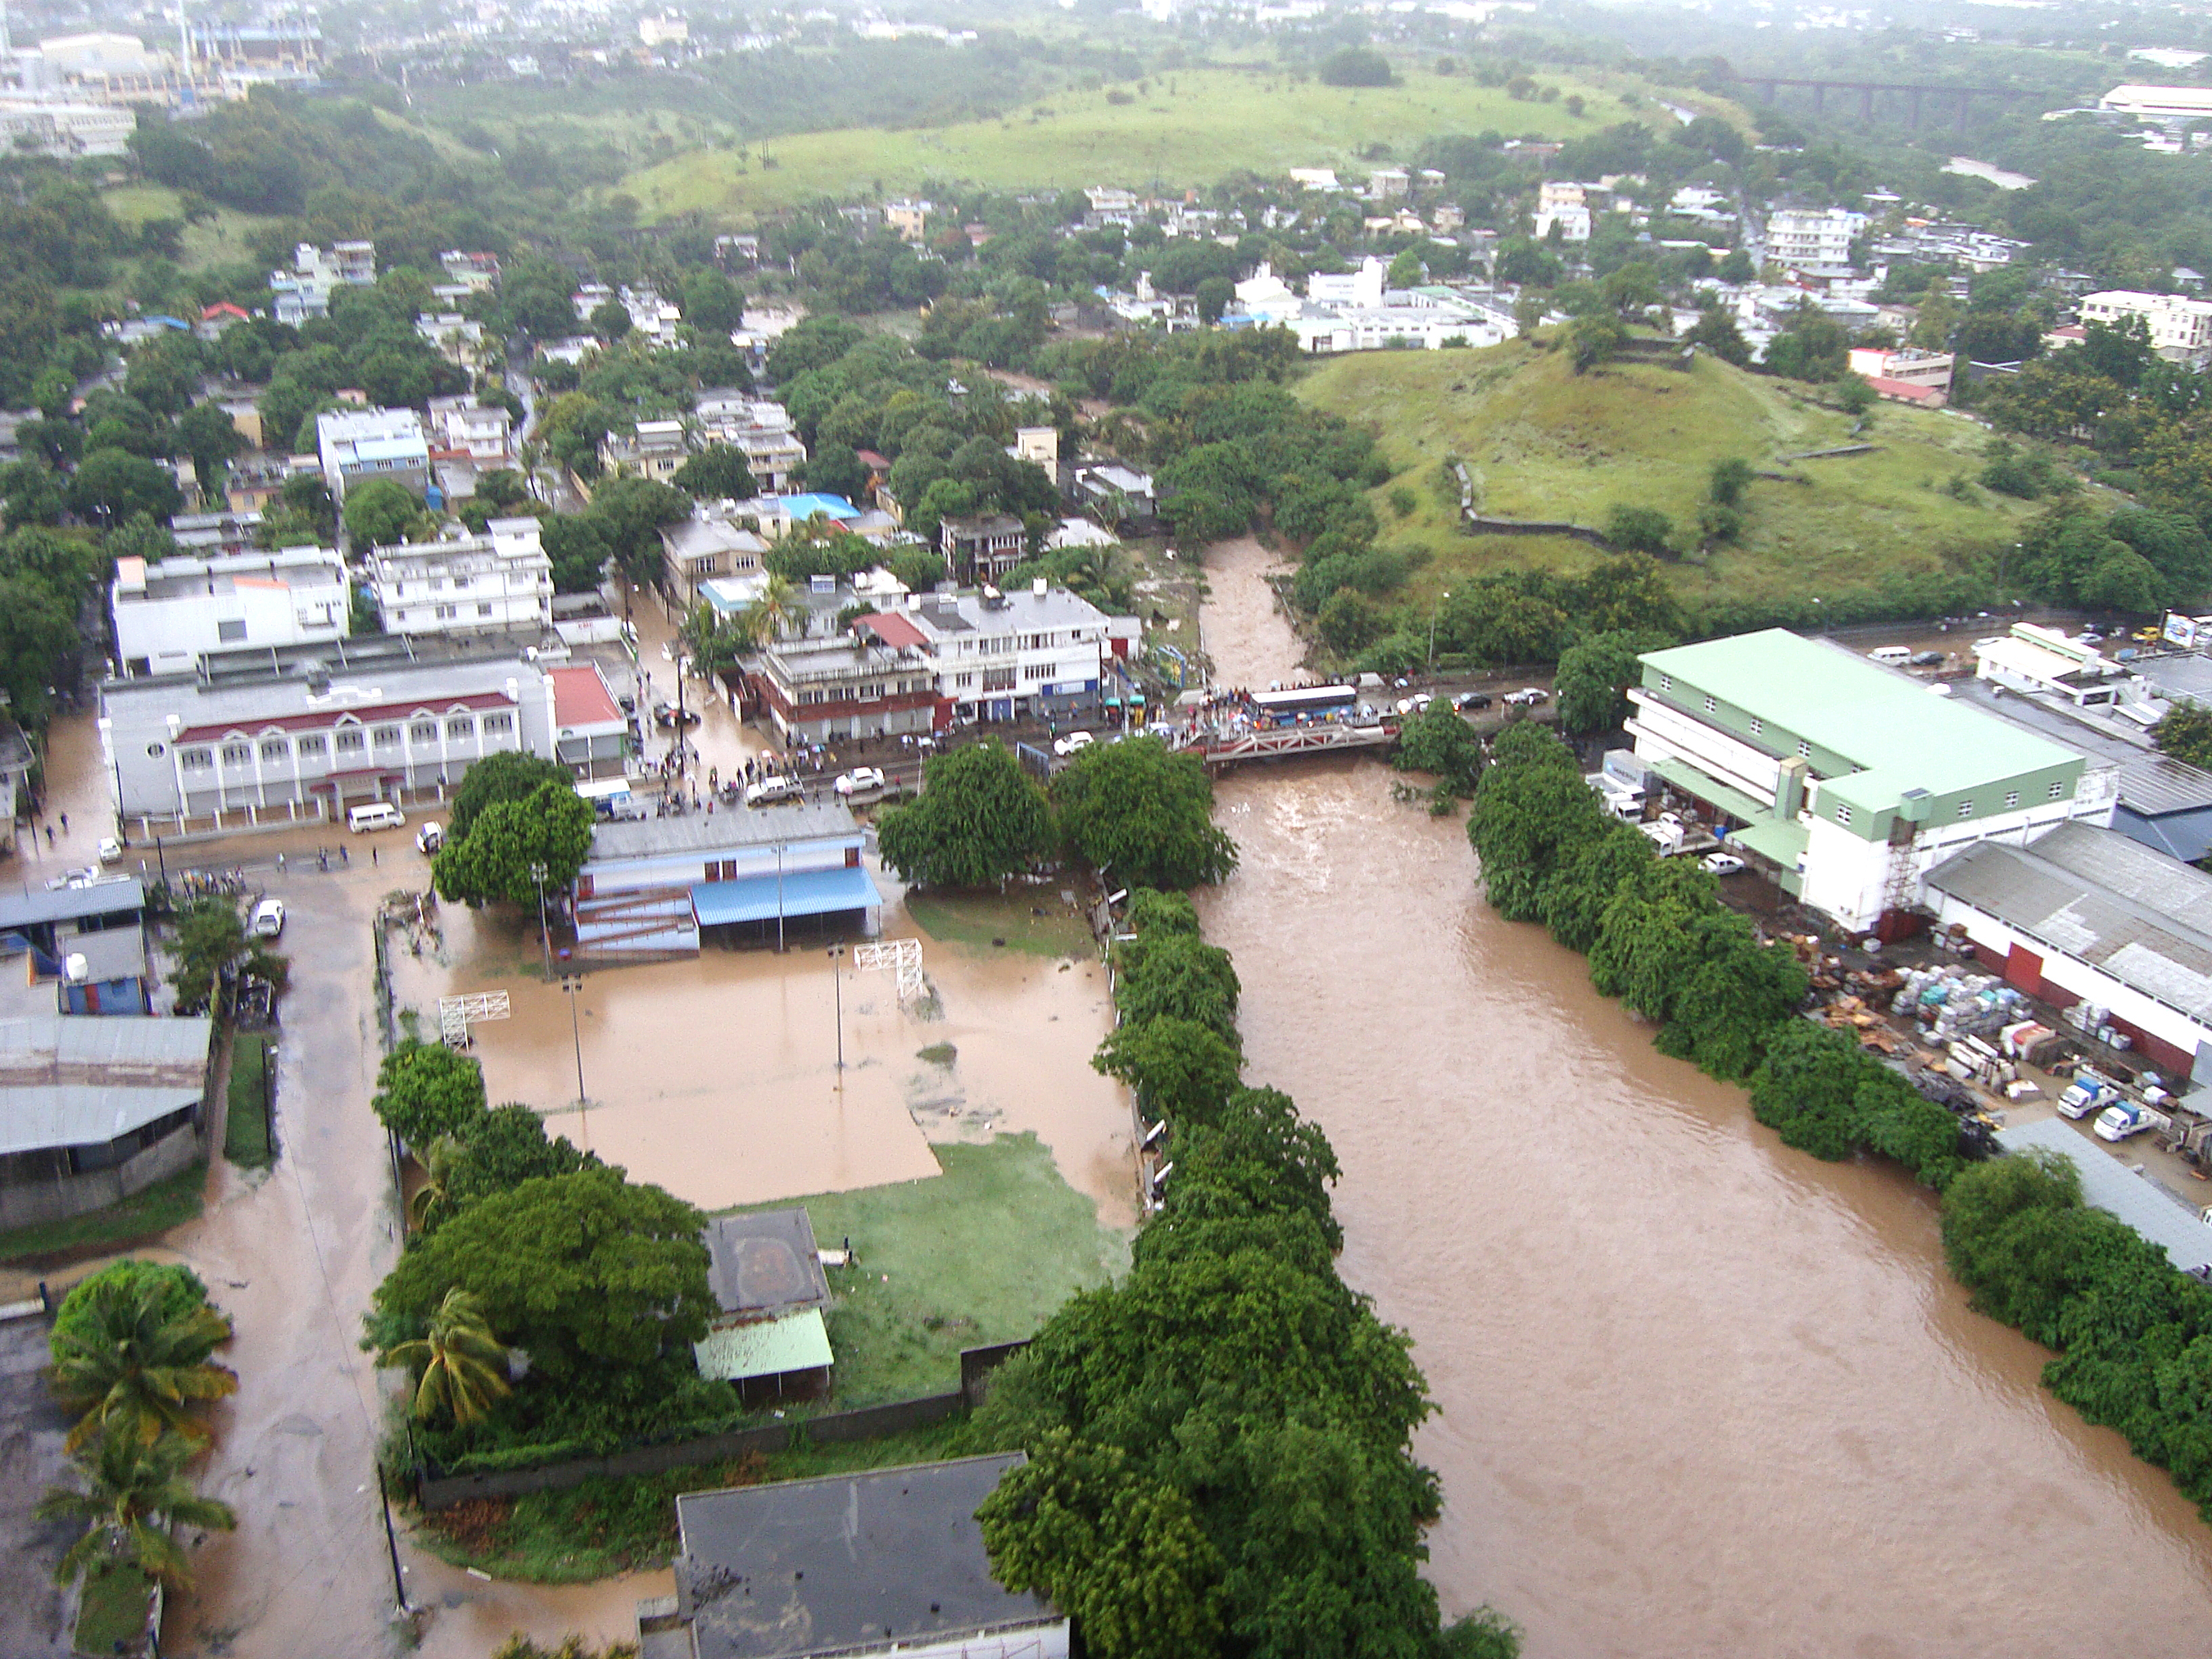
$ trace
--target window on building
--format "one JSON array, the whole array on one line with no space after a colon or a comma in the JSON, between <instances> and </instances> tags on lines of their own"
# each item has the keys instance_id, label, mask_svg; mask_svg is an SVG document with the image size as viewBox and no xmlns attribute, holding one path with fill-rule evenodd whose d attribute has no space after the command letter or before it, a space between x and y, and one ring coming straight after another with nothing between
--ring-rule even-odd
<instances>
[{"instance_id":1,"label":"window on building","mask_svg":"<svg viewBox=\"0 0 2212 1659\"><path fill-rule=\"evenodd\" d=\"M1013 690L1015 685L1015 673L1012 668L1000 668L984 671L981 689L986 691Z\"/></svg>"},{"instance_id":2,"label":"window on building","mask_svg":"<svg viewBox=\"0 0 2212 1659\"><path fill-rule=\"evenodd\" d=\"M2048 789L2048 798L2054 800L2063 798L2065 786L2062 780L2051 783Z\"/></svg>"},{"instance_id":3,"label":"window on building","mask_svg":"<svg viewBox=\"0 0 2212 1659\"><path fill-rule=\"evenodd\" d=\"M373 730L374 741L377 746L395 746L398 744L400 736L399 726L381 726Z\"/></svg>"},{"instance_id":4,"label":"window on building","mask_svg":"<svg viewBox=\"0 0 2212 1659\"><path fill-rule=\"evenodd\" d=\"M1715 696L1707 694L1703 699L1703 707L1705 712L1710 713L1717 712L1717 703Z\"/></svg>"},{"instance_id":5,"label":"window on building","mask_svg":"<svg viewBox=\"0 0 2212 1659\"><path fill-rule=\"evenodd\" d=\"M1670 691L1673 688L1673 681L1670 674L1662 673L1659 678L1659 689L1662 691Z\"/></svg>"},{"instance_id":6,"label":"window on building","mask_svg":"<svg viewBox=\"0 0 2212 1659\"><path fill-rule=\"evenodd\" d=\"M449 739L465 740L472 736L474 732L474 721L471 716L452 716L446 720L446 732Z\"/></svg>"},{"instance_id":7,"label":"window on building","mask_svg":"<svg viewBox=\"0 0 2212 1659\"><path fill-rule=\"evenodd\" d=\"M2019 791L2008 791L2004 799L2007 809L2017 808L2021 804L2021 797Z\"/></svg>"},{"instance_id":8,"label":"window on building","mask_svg":"<svg viewBox=\"0 0 2212 1659\"><path fill-rule=\"evenodd\" d=\"M1974 802L1969 798L1960 802L1956 816L1961 819L1970 818L1974 813Z\"/></svg>"},{"instance_id":9,"label":"window on building","mask_svg":"<svg viewBox=\"0 0 2212 1659\"><path fill-rule=\"evenodd\" d=\"M289 752L287 742L282 738L264 738L260 744L260 756L264 763L282 763L286 759Z\"/></svg>"},{"instance_id":10,"label":"window on building","mask_svg":"<svg viewBox=\"0 0 2212 1659\"><path fill-rule=\"evenodd\" d=\"M323 734L307 734L296 738L296 751L303 760L310 757L321 758L327 751L327 739Z\"/></svg>"},{"instance_id":11,"label":"window on building","mask_svg":"<svg viewBox=\"0 0 2212 1659\"><path fill-rule=\"evenodd\" d=\"M437 620L448 620L454 619L458 614L457 607L451 605L441 605L434 607L434 617Z\"/></svg>"},{"instance_id":12,"label":"window on building","mask_svg":"<svg viewBox=\"0 0 2212 1659\"><path fill-rule=\"evenodd\" d=\"M213 763L213 756L208 749L196 748L179 750L179 764L186 772L210 769Z\"/></svg>"},{"instance_id":13,"label":"window on building","mask_svg":"<svg viewBox=\"0 0 2212 1659\"><path fill-rule=\"evenodd\" d=\"M222 642L239 642L246 640L246 622L242 619L221 619L217 624L218 641Z\"/></svg>"},{"instance_id":14,"label":"window on building","mask_svg":"<svg viewBox=\"0 0 2212 1659\"><path fill-rule=\"evenodd\" d=\"M490 602L479 602L477 608L477 614L479 617L489 617L492 616L494 608Z\"/></svg>"},{"instance_id":15,"label":"window on building","mask_svg":"<svg viewBox=\"0 0 2212 1659\"><path fill-rule=\"evenodd\" d=\"M221 751L222 763L227 766L242 766L249 764L252 757L250 747L245 743L230 743L223 745Z\"/></svg>"},{"instance_id":16,"label":"window on building","mask_svg":"<svg viewBox=\"0 0 2212 1659\"><path fill-rule=\"evenodd\" d=\"M1796 752L1802 757L1810 758L1811 754L1811 747L1808 740L1800 739L1796 745Z\"/></svg>"},{"instance_id":17,"label":"window on building","mask_svg":"<svg viewBox=\"0 0 2212 1659\"><path fill-rule=\"evenodd\" d=\"M410 727L409 735L410 742L427 744L435 743L438 736L438 727L434 720L414 722Z\"/></svg>"},{"instance_id":18,"label":"window on building","mask_svg":"<svg viewBox=\"0 0 2212 1659\"><path fill-rule=\"evenodd\" d=\"M514 726L514 715L509 712L498 712L486 714L482 720L482 730L486 736L503 736L512 732Z\"/></svg>"},{"instance_id":19,"label":"window on building","mask_svg":"<svg viewBox=\"0 0 2212 1659\"><path fill-rule=\"evenodd\" d=\"M1753 717L1750 721L1749 726L1750 732L1754 735L1763 734L1764 724L1763 719L1757 717Z\"/></svg>"},{"instance_id":20,"label":"window on building","mask_svg":"<svg viewBox=\"0 0 2212 1659\"><path fill-rule=\"evenodd\" d=\"M1846 825L1850 823L1852 816L1850 805L1838 802L1835 810L1835 819L1838 823Z\"/></svg>"},{"instance_id":21,"label":"window on building","mask_svg":"<svg viewBox=\"0 0 2212 1659\"><path fill-rule=\"evenodd\" d=\"M349 728L338 731L336 738L337 750L341 755L359 753L365 746L365 732L358 728Z\"/></svg>"},{"instance_id":22,"label":"window on building","mask_svg":"<svg viewBox=\"0 0 2212 1659\"><path fill-rule=\"evenodd\" d=\"M953 678L956 689L973 688L976 677L973 672L956 673Z\"/></svg>"}]
</instances>

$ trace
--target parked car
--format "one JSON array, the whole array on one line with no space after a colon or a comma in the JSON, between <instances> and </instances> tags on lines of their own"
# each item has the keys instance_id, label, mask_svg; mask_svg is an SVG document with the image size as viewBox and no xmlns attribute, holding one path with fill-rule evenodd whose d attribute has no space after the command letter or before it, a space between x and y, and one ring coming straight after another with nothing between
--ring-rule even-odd
<instances>
[{"instance_id":1,"label":"parked car","mask_svg":"<svg viewBox=\"0 0 2212 1659\"><path fill-rule=\"evenodd\" d=\"M1929 650L1914 653L1910 659L1911 665L1923 667L1942 665L1948 659L1948 653L1939 651Z\"/></svg>"},{"instance_id":2,"label":"parked car","mask_svg":"<svg viewBox=\"0 0 2212 1659\"><path fill-rule=\"evenodd\" d=\"M1700 867L1706 872L1720 878L1740 872L1746 868L1744 860L1739 856L1723 851L1707 854L1700 862Z\"/></svg>"},{"instance_id":3,"label":"parked car","mask_svg":"<svg viewBox=\"0 0 2212 1659\"><path fill-rule=\"evenodd\" d=\"M1985 651L1990 647L2004 642L2004 636L1990 636L1978 640L1973 642L1973 649L1978 653Z\"/></svg>"},{"instance_id":4,"label":"parked car","mask_svg":"<svg viewBox=\"0 0 2212 1659\"><path fill-rule=\"evenodd\" d=\"M879 791L886 787L886 776L881 769L872 767L860 767L842 774L836 779L833 787L839 796L845 797Z\"/></svg>"},{"instance_id":5,"label":"parked car","mask_svg":"<svg viewBox=\"0 0 2212 1659\"><path fill-rule=\"evenodd\" d=\"M1091 746L1095 740L1093 733L1086 731L1077 731L1070 733L1054 742L1053 747L1054 755L1062 758L1071 757Z\"/></svg>"},{"instance_id":6,"label":"parked car","mask_svg":"<svg viewBox=\"0 0 2212 1659\"><path fill-rule=\"evenodd\" d=\"M444 831L441 824L434 821L423 823L414 839L418 852L425 855L434 855L442 848Z\"/></svg>"},{"instance_id":7,"label":"parked car","mask_svg":"<svg viewBox=\"0 0 2212 1659\"><path fill-rule=\"evenodd\" d=\"M251 918L251 931L255 937L272 939L282 936L285 923L285 908L282 901L272 897L262 899L255 907Z\"/></svg>"},{"instance_id":8,"label":"parked car","mask_svg":"<svg viewBox=\"0 0 2212 1659\"><path fill-rule=\"evenodd\" d=\"M1540 688L1529 687L1505 694L1502 701L1508 706L1534 707L1539 706L1548 701L1549 693Z\"/></svg>"},{"instance_id":9,"label":"parked car","mask_svg":"<svg viewBox=\"0 0 2212 1659\"><path fill-rule=\"evenodd\" d=\"M2068 1118L2076 1120L2099 1113L2107 1107L2122 1102L2123 1097L2114 1085L2086 1066L2078 1069L2074 1081L2062 1093L2057 1104L2057 1112Z\"/></svg>"},{"instance_id":10,"label":"parked car","mask_svg":"<svg viewBox=\"0 0 2212 1659\"><path fill-rule=\"evenodd\" d=\"M653 714L656 725L665 729L692 726L699 723L700 717L696 710L688 707L679 708L675 705L662 701L654 705Z\"/></svg>"},{"instance_id":11,"label":"parked car","mask_svg":"<svg viewBox=\"0 0 2212 1659\"><path fill-rule=\"evenodd\" d=\"M2094 646L2100 645L2104 642L2105 635L2093 629L2086 629L2075 636L2078 642L2084 645Z\"/></svg>"},{"instance_id":12,"label":"parked car","mask_svg":"<svg viewBox=\"0 0 2212 1659\"><path fill-rule=\"evenodd\" d=\"M97 855L100 862L104 864L121 858L125 849L121 841L113 837L104 837L98 842Z\"/></svg>"},{"instance_id":13,"label":"parked car","mask_svg":"<svg viewBox=\"0 0 2212 1659\"><path fill-rule=\"evenodd\" d=\"M1469 691L1459 695L1454 700L1454 706L1462 711L1485 709L1492 706L1493 700L1489 694L1479 691Z\"/></svg>"},{"instance_id":14,"label":"parked car","mask_svg":"<svg viewBox=\"0 0 2212 1659\"><path fill-rule=\"evenodd\" d=\"M804 801L805 790L794 779L778 775L772 775L749 786L744 792L744 803L749 808Z\"/></svg>"}]
</instances>

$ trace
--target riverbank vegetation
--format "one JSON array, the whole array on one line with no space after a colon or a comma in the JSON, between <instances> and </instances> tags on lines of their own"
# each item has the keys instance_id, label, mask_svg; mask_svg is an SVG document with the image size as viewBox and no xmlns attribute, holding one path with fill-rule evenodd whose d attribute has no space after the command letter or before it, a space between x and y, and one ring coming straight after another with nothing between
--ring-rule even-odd
<instances>
[{"instance_id":1,"label":"riverbank vegetation","mask_svg":"<svg viewBox=\"0 0 2212 1659\"><path fill-rule=\"evenodd\" d=\"M2212 1289L2174 1268L2163 1252L2110 1215L2083 1205L2072 1165L2034 1153L1978 1162L1957 1120L1844 1035L1798 1017L1808 981L1790 951L1758 941L1749 921L1719 905L1714 882L1684 859L1659 860L1649 840L1603 811L1564 743L1543 728L1522 723L1499 736L1468 823L1491 904L1509 919L1536 922L1589 959L1593 985L1659 1024L1656 1046L1723 1079L1747 1084L1755 1115L1790 1146L1830 1160L1878 1153L1942 1194L1946 1260L1979 1310L2058 1352L2044 1370L2045 1384L2090 1421L2121 1431L2141 1457L2163 1467L2212 1522Z\"/></svg>"},{"instance_id":2,"label":"riverbank vegetation","mask_svg":"<svg viewBox=\"0 0 2212 1659\"><path fill-rule=\"evenodd\" d=\"M1166 1064L1133 1078L1147 1115L1165 1118L1170 1170L1159 1211L1139 1233L1126 1279L1075 1296L998 1375L977 1426L1030 1452L979 1512L995 1575L1011 1588L1038 1589L1075 1618L1097 1659L1375 1653L1507 1656L1518 1645L1509 1625L1486 1612L1445 1629L1433 1588L1420 1576L1421 1534L1441 1509L1436 1477L1412 1457L1411 1431L1431 1410L1406 1334L1388 1326L1338 1276L1332 1256L1341 1237L1327 1193L1339 1170L1326 1138L1278 1091L1243 1085L1235 1058L1236 975L1226 953L1204 944L1188 899L1146 890L1131 895L1133 939L1116 948L1121 1048L1147 1034L1158 1048L1229 1054L1227 1067Z\"/></svg>"}]
</instances>

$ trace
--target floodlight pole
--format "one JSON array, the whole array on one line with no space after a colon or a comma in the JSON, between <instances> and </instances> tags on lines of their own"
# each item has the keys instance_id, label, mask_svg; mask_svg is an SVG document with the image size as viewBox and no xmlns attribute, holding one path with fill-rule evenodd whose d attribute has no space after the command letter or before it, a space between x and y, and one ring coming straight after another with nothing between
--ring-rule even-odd
<instances>
[{"instance_id":1,"label":"floodlight pole","mask_svg":"<svg viewBox=\"0 0 2212 1659\"><path fill-rule=\"evenodd\" d=\"M529 867L529 872L537 888L541 931L541 946L544 977L550 982L552 978L550 954L550 937L548 932L544 891L544 883L550 872L547 866L542 861L533 861Z\"/></svg>"},{"instance_id":2,"label":"floodlight pole","mask_svg":"<svg viewBox=\"0 0 2212 1659\"><path fill-rule=\"evenodd\" d=\"M842 1074L845 1066L842 1040L842 983L841 962L846 948L840 944L829 946L828 954L831 966L836 1000L838 1084L841 1091L842 1087Z\"/></svg>"},{"instance_id":3,"label":"floodlight pole","mask_svg":"<svg viewBox=\"0 0 2212 1659\"><path fill-rule=\"evenodd\" d=\"M580 1030L576 1000L583 983L581 975L568 974L562 976L561 987L568 994L570 1004L572 1020L572 1038L574 1042L579 1092L578 1100L580 1113L586 1109L586 1101L580 1049Z\"/></svg>"}]
</instances>

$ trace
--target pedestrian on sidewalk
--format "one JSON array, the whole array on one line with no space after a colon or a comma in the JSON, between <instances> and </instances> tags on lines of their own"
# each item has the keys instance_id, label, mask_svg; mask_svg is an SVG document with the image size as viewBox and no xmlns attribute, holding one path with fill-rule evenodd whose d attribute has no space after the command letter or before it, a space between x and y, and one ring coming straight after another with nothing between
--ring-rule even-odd
<instances>
[{"instance_id":1,"label":"pedestrian on sidewalk","mask_svg":"<svg viewBox=\"0 0 2212 1659\"><path fill-rule=\"evenodd\" d=\"M62 832L65 836L69 832L69 820L67 811L64 811L59 814L59 818Z\"/></svg>"},{"instance_id":2,"label":"pedestrian on sidewalk","mask_svg":"<svg viewBox=\"0 0 2212 1659\"><path fill-rule=\"evenodd\" d=\"M44 829L47 845L50 850L55 846L55 830L50 823Z\"/></svg>"}]
</instances>

